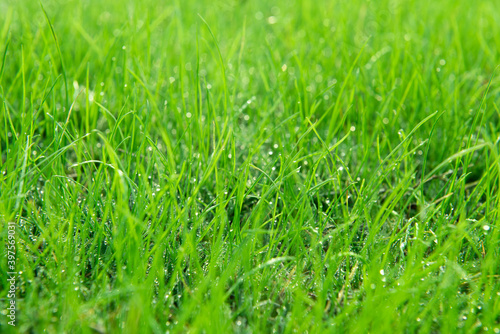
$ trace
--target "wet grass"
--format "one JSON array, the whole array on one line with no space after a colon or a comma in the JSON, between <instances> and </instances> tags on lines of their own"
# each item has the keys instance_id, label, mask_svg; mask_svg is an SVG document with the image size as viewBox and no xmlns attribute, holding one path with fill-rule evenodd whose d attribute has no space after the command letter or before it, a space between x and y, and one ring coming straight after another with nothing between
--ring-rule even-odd
<instances>
[{"instance_id":1,"label":"wet grass","mask_svg":"<svg viewBox=\"0 0 500 334\"><path fill-rule=\"evenodd\" d=\"M7 221L17 224L17 332L82 333L107 332L151 333L370 332L500 332L499 113L500 16L495 1L273 1L171 1L44 1L38 2L0 0L0 158L0 238L5 245L8 237ZM7 261L4 255L1 264L2 298L7 296ZM2 315L0 332L8 332L7 317Z\"/></svg>"}]
</instances>

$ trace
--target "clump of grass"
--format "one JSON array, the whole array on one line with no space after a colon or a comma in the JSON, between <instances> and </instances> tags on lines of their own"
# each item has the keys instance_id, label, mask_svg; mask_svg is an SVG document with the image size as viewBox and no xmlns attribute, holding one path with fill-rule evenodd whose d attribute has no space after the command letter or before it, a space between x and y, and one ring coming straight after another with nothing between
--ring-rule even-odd
<instances>
[{"instance_id":1,"label":"clump of grass","mask_svg":"<svg viewBox=\"0 0 500 334\"><path fill-rule=\"evenodd\" d=\"M292 2L238 1L223 2L179 1L158 6L156 1L57 2L0 1L0 33L2 60L0 75L0 198L1 240L7 240L7 221L17 223L17 330L21 332L304 332L500 332L499 236L499 136L497 23L500 19L494 0L475 3L463 1ZM7 293L7 261L2 261L2 299ZM2 332L11 329L1 317Z\"/></svg>"}]
</instances>

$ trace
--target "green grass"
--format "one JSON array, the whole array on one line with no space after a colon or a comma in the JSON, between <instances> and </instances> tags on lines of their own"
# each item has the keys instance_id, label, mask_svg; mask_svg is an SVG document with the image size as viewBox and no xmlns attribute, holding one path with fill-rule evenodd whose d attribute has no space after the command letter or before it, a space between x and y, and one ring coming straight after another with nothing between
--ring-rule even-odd
<instances>
[{"instance_id":1,"label":"green grass","mask_svg":"<svg viewBox=\"0 0 500 334\"><path fill-rule=\"evenodd\" d=\"M498 3L494 0L266 1L262 0L188 1L0 0L0 238L3 246L8 240L7 221L17 224L17 327L8 326L4 302L0 319L0 332L93 333L97 332L164 333L301 333L500 332L500 145L500 35ZM7 247L1 246L1 299L7 296Z\"/></svg>"}]
</instances>

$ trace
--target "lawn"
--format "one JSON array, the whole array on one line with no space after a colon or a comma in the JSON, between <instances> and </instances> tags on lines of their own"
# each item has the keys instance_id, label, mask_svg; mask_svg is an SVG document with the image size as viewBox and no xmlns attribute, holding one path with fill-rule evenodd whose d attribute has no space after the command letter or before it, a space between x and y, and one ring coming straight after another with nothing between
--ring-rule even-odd
<instances>
[{"instance_id":1,"label":"lawn","mask_svg":"<svg viewBox=\"0 0 500 334\"><path fill-rule=\"evenodd\" d=\"M473 1L459 0L286 0L106 0L0 0L0 267L0 333L496 333L500 333L500 68L500 13L496 0Z\"/></svg>"}]
</instances>

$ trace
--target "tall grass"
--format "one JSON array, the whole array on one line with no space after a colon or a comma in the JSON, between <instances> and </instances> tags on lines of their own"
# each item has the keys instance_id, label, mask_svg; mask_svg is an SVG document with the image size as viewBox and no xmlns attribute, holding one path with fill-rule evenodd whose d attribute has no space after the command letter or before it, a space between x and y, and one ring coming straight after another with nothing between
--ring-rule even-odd
<instances>
[{"instance_id":1,"label":"tall grass","mask_svg":"<svg viewBox=\"0 0 500 334\"><path fill-rule=\"evenodd\" d=\"M17 327L8 326L6 316L0 316L0 332L137 333L364 332L500 332L499 113L500 14L495 1L272 1L78 1L44 0L40 2L0 0L0 100L0 240L7 242L7 222L17 222ZM7 295L7 260L1 260L1 298Z\"/></svg>"}]
</instances>

